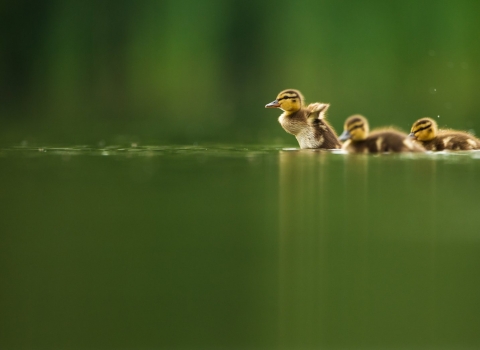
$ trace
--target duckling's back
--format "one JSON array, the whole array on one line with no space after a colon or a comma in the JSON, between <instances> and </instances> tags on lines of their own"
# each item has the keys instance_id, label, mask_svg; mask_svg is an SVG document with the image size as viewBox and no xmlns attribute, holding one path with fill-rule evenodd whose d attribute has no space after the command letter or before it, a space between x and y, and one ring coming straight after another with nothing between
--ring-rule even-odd
<instances>
[{"instance_id":1,"label":"duckling's back","mask_svg":"<svg viewBox=\"0 0 480 350\"><path fill-rule=\"evenodd\" d=\"M341 149L341 144L335 131L328 123L325 119L313 119L310 124L312 129L315 136L315 139L320 141L323 140L323 143L321 143L321 148L332 149Z\"/></svg>"},{"instance_id":2,"label":"duckling's back","mask_svg":"<svg viewBox=\"0 0 480 350\"><path fill-rule=\"evenodd\" d=\"M373 130L364 141L347 141L344 145L344 149L351 153L385 153L416 152L424 152L425 150L422 146L417 144L410 140L406 134L393 129Z\"/></svg>"},{"instance_id":3,"label":"duckling's back","mask_svg":"<svg viewBox=\"0 0 480 350\"><path fill-rule=\"evenodd\" d=\"M444 129L439 131L437 137L430 141L423 141L422 143L424 147L428 150L436 151L449 150L475 150L480 149L480 140L476 138L472 135L466 132L456 131Z\"/></svg>"}]
</instances>

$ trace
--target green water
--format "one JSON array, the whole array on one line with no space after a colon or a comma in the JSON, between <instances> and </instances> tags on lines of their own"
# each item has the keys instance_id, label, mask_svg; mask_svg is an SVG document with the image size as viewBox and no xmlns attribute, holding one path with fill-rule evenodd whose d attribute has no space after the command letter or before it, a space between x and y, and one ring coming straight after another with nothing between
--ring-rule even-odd
<instances>
[{"instance_id":1,"label":"green water","mask_svg":"<svg viewBox=\"0 0 480 350\"><path fill-rule=\"evenodd\" d=\"M480 345L480 152L452 154L357 156L317 151L295 151L272 147L196 147L20 148L0 149L0 349L403 349L478 349Z\"/></svg>"}]
</instances>

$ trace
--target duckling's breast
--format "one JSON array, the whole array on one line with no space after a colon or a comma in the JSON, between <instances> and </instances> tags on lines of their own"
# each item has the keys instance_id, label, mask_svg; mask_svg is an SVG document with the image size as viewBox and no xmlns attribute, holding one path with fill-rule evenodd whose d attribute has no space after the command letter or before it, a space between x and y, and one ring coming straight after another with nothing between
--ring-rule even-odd
<instances>
[{"instance_id":1,"label":"duckling's breast","mask_svg":"<svg viewBox=\"0 0 480 350\"><path fill-rule=\"evenodd\" d=\"M366 141L356 141L348 140L342 145L342 149L350 153L368 153L369 151Z\"/></svg>"},{"instance_id":2,"label":"duckling's breast","mask_svg":"<svg viewBox=\"0 0 480 350\"><path fill-rule=\"evenodd\" d=\"M289 115L286 115L286 113L283 113L279 118L279 122L285 131L291 134L296 136L309 127L305 119L297 113Z\"/></svg>"}]
</instances>

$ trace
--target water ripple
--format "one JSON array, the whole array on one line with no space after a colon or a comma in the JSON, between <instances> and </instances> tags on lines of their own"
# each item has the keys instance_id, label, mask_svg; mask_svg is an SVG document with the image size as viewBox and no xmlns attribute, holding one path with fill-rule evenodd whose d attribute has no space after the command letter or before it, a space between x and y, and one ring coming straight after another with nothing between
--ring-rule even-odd
<instances>
[{"instance_id":1,"label":"water ripple","mask_svg":"<svg viewBox=\"0 0 480 350\"><path fill-rule=\"evenodd\" d=\"M45 146L35 147L17 146L0 148L0 156L24 155L25 156L43 156L47 155L76 156L131 157L149 157L169 155L171 156L192 155L198 154L212 156L241 156L250 157L265 154L275 154L284 152L295 153L300 156L313 153L328 154L343 157L395 157L401 159L439 159L451 162L456 162L468 159L476 160L480 159L480 151L435 152L394 154L360 155L350 155L341 150L320 150L316 149L306 150L279 146L239 145L224 145L220 144L210 145L150 145L140 146L136 144L126 146L124 145L112 145L100 147L96 147L85 145L80 145L60 147L57 146L53 147Z\"/></svg>"}]
</instances>

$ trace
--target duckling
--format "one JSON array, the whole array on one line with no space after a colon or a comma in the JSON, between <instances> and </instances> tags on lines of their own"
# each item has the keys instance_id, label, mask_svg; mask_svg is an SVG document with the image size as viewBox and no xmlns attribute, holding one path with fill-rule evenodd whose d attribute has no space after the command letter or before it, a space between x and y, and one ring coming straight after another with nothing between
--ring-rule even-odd
<instances>
[{"instance_id":1,"label":"duckling","mask_svg":"<svg viewBox=\"0 0 480 350\"><path fill-rule=\"evenodd\" d=\"M264 108L280 108L285 112L280 115L278 120L285 131L295 136L299 144L302 149L316 148L329 149L337 149L341 148L341 144L334 129L329 124L325 119L325 115L330 105L325 103L314 103L304 106L304 98L300 91L292 89L281 91L273 102L267 104Z\"/></svg>"},{"instance_id":2,"label":"duckling","mask_svg":"<svg viewBox=\"0 0 480 350\"><path fill-rule=\"evenodd\" d=\"M451 150L471 150L480 149L480 140L476 138L472 135L466 132L446 129L440 129L439 131L436 121L430 118L421 118L414 123L411 129L410 137L420 144L422 144L425 149L434 151Z\"/></svg>"},{"instance_id":3,"label":"duckling","mask_svg":"<svg viewBox=\"0 0 480 350\"><path fill-rule=\"evenodd\" d=\"M369 134L369 124L365 117L358 115L353 115L346 119L344 126L344 131L340 136L340 140L344 142L342 149L350 153L372 153L395 152L420 152L425 151L423 147L414 143L409 139L408 135L399 131L390 128L378 129Z\"/></svg>"}]
</instances>

